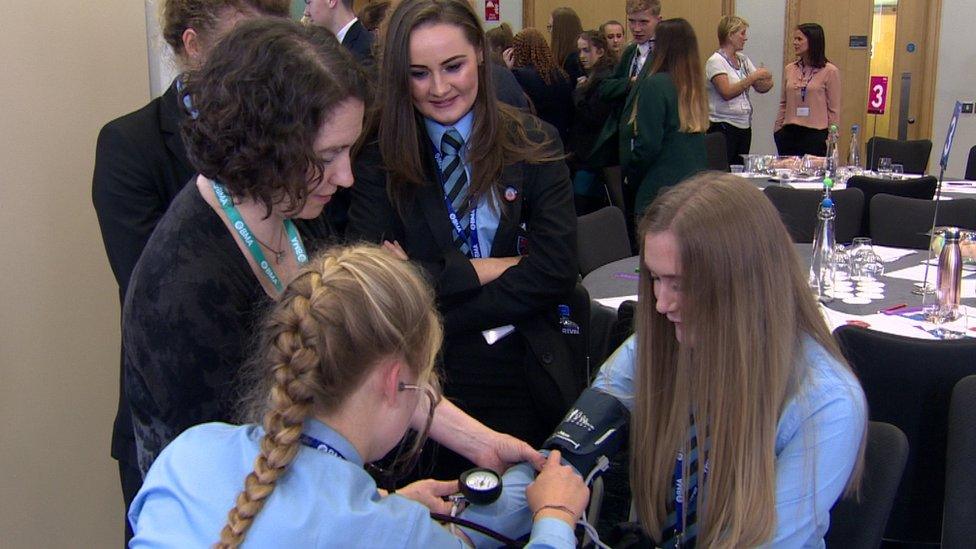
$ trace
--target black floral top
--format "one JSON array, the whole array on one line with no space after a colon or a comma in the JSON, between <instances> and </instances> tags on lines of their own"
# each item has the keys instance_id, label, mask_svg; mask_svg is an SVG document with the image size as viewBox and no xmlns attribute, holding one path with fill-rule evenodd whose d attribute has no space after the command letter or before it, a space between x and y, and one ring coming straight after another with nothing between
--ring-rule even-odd
<instances>
[{"instance_id":1,"label":"black floral top","mask_svg":"<svg viewBox=\"0 0 976 549\"><path fill-rule=\"evenodd\" d=\"M254 343L253 332L263 312L272 303L224 223L203 198L192 180L177 196L154 231L133 272L123 310L124 387L131 409L139 466L144 475L160 451L183 430L200 423L233 420L238 392L238 373ZM297 223L307 249L312 252L331 242L333 233L324 214L319 220Z\"/></svg>"}]
</instances>

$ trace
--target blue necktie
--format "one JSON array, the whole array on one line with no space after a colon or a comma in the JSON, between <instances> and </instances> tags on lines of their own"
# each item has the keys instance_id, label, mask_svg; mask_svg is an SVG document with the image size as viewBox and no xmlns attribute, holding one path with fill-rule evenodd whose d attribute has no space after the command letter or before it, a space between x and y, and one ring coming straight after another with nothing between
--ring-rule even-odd
<instances>
[{"instance_id":1,"label":"blue necktie","mask_svg":"<svg viewBox=\"0 0 976 549\"><path fill-rule=\"evenodd\" d=\"M464 229L462 235L455 233L454 241L462 253L468 255L471 251L468 243L469 223L469 202L468 197L469 183L461 153L464 142L459 132L453 128L449 128L443 135L440 146L440 168L443 175L444 192L454 209L459 224Z\"/></svg>"}]
</instances>

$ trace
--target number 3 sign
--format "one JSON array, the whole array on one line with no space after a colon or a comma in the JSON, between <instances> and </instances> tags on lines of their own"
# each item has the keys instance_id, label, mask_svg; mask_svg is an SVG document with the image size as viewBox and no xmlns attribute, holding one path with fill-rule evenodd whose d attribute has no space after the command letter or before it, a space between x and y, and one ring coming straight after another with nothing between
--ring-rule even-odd
<instances>
[{"instance_id":1,"label":"number 3 sign","mask_svg":"<svg viewBox=\"0 0 976 549\"><path fill-rule=\"evenodd\" d=\"M867 111L870 114L885 114L888 91L888 76L871 76Z\"/></svg>"}]
</instances>

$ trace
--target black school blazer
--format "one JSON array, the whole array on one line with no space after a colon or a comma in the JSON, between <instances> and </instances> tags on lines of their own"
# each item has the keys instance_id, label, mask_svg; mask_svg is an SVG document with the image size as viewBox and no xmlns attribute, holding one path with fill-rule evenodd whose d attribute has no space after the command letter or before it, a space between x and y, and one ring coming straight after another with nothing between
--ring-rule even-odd
<instances>
[{"instance_id":1,"label":"black school blazer","mask_svg":"<svg viewBox=\"0 0 976 549\"><path fill-rule=\"evenodd\" d=\"M585 345L579 346L562 334L558 325L558 304L570 303L577 280L576 220L569 172L564 161L534 164L518 163L506 167L497 186L501 214L491 253L491 257L527 256L496 280L482 287L468 258L453 245L453 233L430 149L424 151L428 184L416 190L411 201L401 209L408 214L402 217L389 198L388 185L393 185L380 157L378 144L374 139L365 146L354 162L355 181L349 213L348 241L398 241L412 260L424 268L434 285L448 343L452 334L471 333L512 323L531 351L525 362L532 391L549 421L556 424L587 383ZM533 139L547 139L551 144L548 154L562 154L562 145L554 128L532 115L518 113ZM574 316L589 314L588 310L574 311Z\"/></svg>"}]
</instances>

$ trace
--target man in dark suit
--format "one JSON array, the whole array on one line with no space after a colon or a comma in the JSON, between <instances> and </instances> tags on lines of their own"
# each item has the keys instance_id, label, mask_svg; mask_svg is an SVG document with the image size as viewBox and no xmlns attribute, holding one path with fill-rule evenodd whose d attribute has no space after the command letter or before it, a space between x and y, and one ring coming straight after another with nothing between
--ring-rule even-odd
<instances>
[{"instance_id":1,"label":"man in dark suit","mask_svg":"<svg viewBox=\"0 0 976 549\"><path fill-rule=\"evenodd\" d=\"M621 123L627 122L633 110L633 83L647 75L653 62L653 56L656 26L661 20L661 0L626 0L627 24L635 40L624 49L613 73L599 84L600 97L611 106L611 113L595 142L590 157L590 162L595 166L611 167L619 165L619 128ZM633 233L634 220L628 218L628 232ZM637 192L632 188L625 185L623 189L624 194Z\"/></svg>"},{"instance_id":2,"label":"man in dark suit","mask_svg":"<svg viewBox=\"0 0 976 549\"><path fill-rule=\"evenodd\" d=\"M353 10L353 0L306 0L305 16L309 18L313 24L326 27L335 34L339 41L365 66L373 64L372 48L374 40L372 33L368 31L356 16Z\"/></svg>"}]
</instances>

